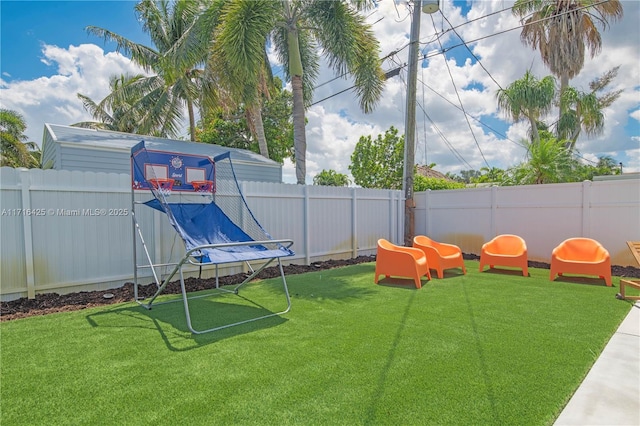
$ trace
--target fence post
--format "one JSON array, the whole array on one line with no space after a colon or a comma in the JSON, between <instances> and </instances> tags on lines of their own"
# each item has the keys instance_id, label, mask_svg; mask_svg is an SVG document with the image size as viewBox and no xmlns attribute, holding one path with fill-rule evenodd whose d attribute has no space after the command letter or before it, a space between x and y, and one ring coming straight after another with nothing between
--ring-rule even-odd
<instances>
[{"instance_id":1,"label":"fence post","mask_svg":"<svg viewBox=\"0 0 640 426\"><path fill-rule=\"evenodd\" d=\"M425 226L425 235L430 236L432 235L431 230L431 220L430 205L430 201L431 189L427 189L425 192Z\"/></svg>"},{"instance_id":2,"label":"fence post","mask_svg":"<svg viewBox=\"0 0 640 426\"><path fill-rule=\"evenodd\" d=\"M27 169L20 170L22 207L23 212L22 217L23 221L24 243L25 254L27 289L27 297L31 299L35 298L35 277L34 268L33 245L33 236L31 215L24 212L31 210L30 191L30 171Z\"/></svg>"},{"instance_id":3,"label":"fence post","mask_svg":"<svg viewBox=\"0 0 640 426\"><path fill-rule=\"evenodd\" d=\"M405 205L406 201L403 193L400 191L396 193L397 210L397 232L398 244L404 244L404 232L405 222L404 224L405 216L404 214L405 210Z\"/></svg>"},{"instance_id":4,"label":"fence post","mask_svg":"<svg viewBox=\"0 0 640 426\"><path fill-rule=\"evenodd\" d=\"M498 186L491 186L491 213L490 224L491 234L489 240L497 235L496 226L497 202L498 194Z\"/></svg>"},{"instance_id":5,"label":"fence post","mask_svg":"<svg viewBox=\"0 0 640 426\"><path fill-rule=\"evenodd\" d=\"M310 199L308 185L304 185L303 189L304 199L303 197L304 202L303 211L304 217L303 221L304 229L304 236L305 258L305 265L311 265L310 246L310 222L309 218L310 214Z\"/></svg>"},{"instance_id":6,"label":"fence post","mask_svg":"<svg viewBox=\"0 0 640 426\"><path fill-rule=\"evenodd\" d=\"M389 190L388 194L389 200L389 230L388 237L391 242L397 243L397 220L395 220L395 212L397 208L395 194L393 190Z\"/></svg>"},{"instance_id":7,"label":"fence post","mask_svg":"<svg viewBox=\"0 0 640 426\"><path fill-rule=\"evenodd\" d=\"M356 187L351 189L352 197L352 210L351 214L352 224L352 232L351 230L352 237L352 258L358 257L358 245L357 224L357 220L358 216L357 211L357 191Z\"/></svg>"},{"instance_id":8,"label":"fence post","mask_svg":"<svg viewBox=\"0 0 640 426\"><path fill-rule=\"evenodd\" d=\"M590 212L591 190L591 186L592 182L588 180L582 182L582 237L590 237L591 232L590 231Z\"/></svg>"}]
</instances>

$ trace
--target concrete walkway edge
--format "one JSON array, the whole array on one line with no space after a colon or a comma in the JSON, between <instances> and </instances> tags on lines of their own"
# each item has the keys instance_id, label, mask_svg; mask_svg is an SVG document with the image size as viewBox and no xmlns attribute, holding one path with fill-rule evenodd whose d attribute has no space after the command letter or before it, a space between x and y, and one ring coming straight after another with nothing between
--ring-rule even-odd
<instances>
[{"instance_id":1,"label":"concrete walkway edge","mask_svg":"<svg viewBox=\"0 0 640 426\"><path fill-rule=\"evenodd\" d=\"M575 425L640 426L640 302L636 302L608 343L575 393L554 424L556 426Z\"/></svg>"}]
</instances>

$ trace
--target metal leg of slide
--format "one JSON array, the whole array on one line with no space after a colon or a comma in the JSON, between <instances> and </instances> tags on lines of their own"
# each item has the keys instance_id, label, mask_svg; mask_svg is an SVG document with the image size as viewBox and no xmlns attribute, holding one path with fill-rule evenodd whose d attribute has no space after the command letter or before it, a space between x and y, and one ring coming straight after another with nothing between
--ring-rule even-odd
<instances>
[{"instance_id":1,"label":"metal leg of slide","mask_svg":"<svg viewBox=\"0 0 640 426\"><path fill-rule=\"evenodd\" d=\"M216 288L221 291L232 292L237 295L240 288L249 282L276 259L277 259L283 284L283 288L287 303L286 309L282 311L246 320L205 330L195 330L192 325L189 307L189 300L210 296L208 294L204 294L188 297L182 269L185 263L187 263L193 252L208 247L221 247L238 246L247 245L246 241L241 243L230 243L214 245L202 246L189 250L181 260L175 266L171 272L162 282L153 296L144 303L139 300L135 300L143 307L150 310L152 305L157 297L161 294L174 276L179 273L182 296L187 324L190 331L195 334L201 334L218 330L283 314L289 312L291 305L290 297L283 268L280 257L269 258L263 265L248 276L243 282L239 284L232 290L227 290L219 287L218 280L218 264L216 264ZM292 240L279 240L278 243L282 241L292 244ZM178 300L171 300L171 301L157 303L160 304L174 302ZM264 242L253 242L259 244Z\"/></svg>"},{"instance_id":2,"label":"metal leg of slide","mask_svg":"<svg viewBox=\"0 0 640 426\"><path fill-rule=\"evenodd\" d=\"M276 259L276 258L271 258L260 267L259 269L255 270L252 269L252 273L241 283L236 286L233 291L236 294L238 294L239 289L247 283L249 282ZM278 262L280 263L280 258L277 258Z\"/></svg>"},{"instance_id":3,"label":"metal leg of slide","mask_svg":"<svg viewBox=\"0 0 640 426\"><path fill-rule=\"evenodd\" d=\"M219 289L219 273L218 264L216 264L215 267L215 275L216 289Z\"/></svg>"},{"instance_id":4,"label":"metal leg of slide","mask_svg":"<svg viewBox=\"0 0 640 426\"><path fill-rule=\"evenodd\" d=\"M190 299L187 294L182 273L182 269L180 269L180 279L187 326L193 334L202 334L219 330L243 324L284 314L290 311L291 307L291 302L284 272L280 258L277 258L278 262L283 285L283 289L286 297L287 305L286 309L280 312L273 313L266 315L237 322L216 327L204 330L195 330L192 325L189 307L189 301ZM251 275L254 276L261 271L265 267L262 267L255 273ZM243 284L251 278L249 278L241 284ZM269 263L275 259L271 259Z\"/></svg>"},{"instance_id":5,"label":"metal leg of slide","mask_svg":"<svg viewBox=\"0 0 640 426\"><path fill-rule=\"evenodd\" d=\"M190 313L187 293L183 275L182 268L180 268L180 280L181 290L183 298L183 301L187 326L192 333L197 333L192 326Z\"/></svg>"}]
</instances>

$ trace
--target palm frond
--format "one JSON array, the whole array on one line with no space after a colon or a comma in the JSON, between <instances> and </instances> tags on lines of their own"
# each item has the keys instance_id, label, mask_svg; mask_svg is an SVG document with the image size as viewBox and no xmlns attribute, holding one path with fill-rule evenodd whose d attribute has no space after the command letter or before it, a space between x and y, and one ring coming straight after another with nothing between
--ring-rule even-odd
<instances>
[{"instance_id":1,"label":"palm frond","mask_svg":"<svg viewBox=\"0 0 640 426\"><path fill-rule=\"evenodd\" d=\"M159 56L158 52L147 46L133 42L124 37L103 28L92 26L87 26L86 31L90 34L103 38L105 42L111 41L117 43L116 51L121 52L126 55L129 55L134 62L142 67L147 71L151 71L155 65Z\"/></svg>"}]
</instances>

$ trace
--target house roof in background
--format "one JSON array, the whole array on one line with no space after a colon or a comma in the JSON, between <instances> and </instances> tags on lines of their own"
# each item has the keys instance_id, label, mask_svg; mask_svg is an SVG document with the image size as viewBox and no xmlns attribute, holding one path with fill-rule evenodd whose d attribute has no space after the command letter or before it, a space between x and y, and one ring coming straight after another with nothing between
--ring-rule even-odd
<instances>
[{"instance_id":1,"label":"house roof in background","mask_svg":"<svg viewBox=\"0 0 640 426\"><path fill-rule=\"evenodd\" d=\"M431 178L450 180L450 181L453 179L451 179L444 174L429 167L424 165L417 165L416 168L416 174Z\"/></svg>"}]
</instances>

